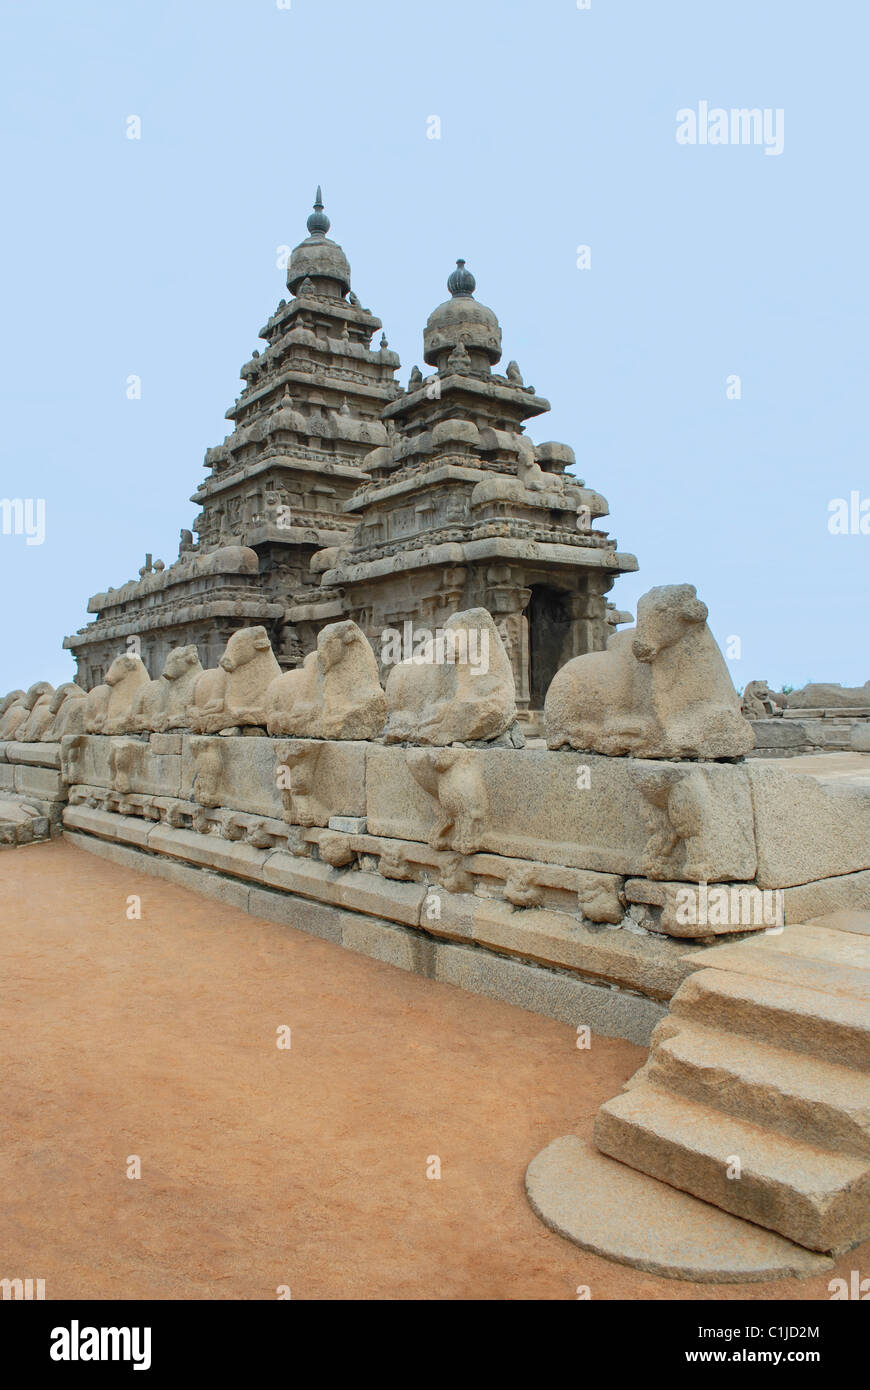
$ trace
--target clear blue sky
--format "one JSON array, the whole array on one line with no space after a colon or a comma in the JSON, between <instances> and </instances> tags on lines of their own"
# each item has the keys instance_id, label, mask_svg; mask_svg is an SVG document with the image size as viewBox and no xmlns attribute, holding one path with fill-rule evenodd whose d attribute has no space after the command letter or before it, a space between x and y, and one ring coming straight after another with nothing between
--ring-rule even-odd
<instances>
[{"instance_id":1,"label":"clear blue sky","mask_svg":"<svg viewBox=\"0 0 870 1390\"><path fill-rule=\"evenodd\" d=\"M505 353L554 407L529 433L573 444L580 476L610 499L610 532L640 560L640 574L618 581L610 597L629 609L649 586L695 582L718 638L741 637L742 659L729 663L735 682L870 679L870 535L830 535L827 504L854 491L868 500L867 52L870 8L859 0L593 1L586 12L572 0L459 0L291 0L115 0L7 0L0 8L0 96L5 214L0 225L4 287L0 496L46 499L46 542L28 548L22 536L0 536L3 607L0 689L73 675L61 638L85 623L87 596L136 575L146 550L170 563L195 510L187 498L202 477L202 453L228 430L222 415L239 391L238 371L285 288L277 248L299 242L318 181L361 300L382 318L406 376L422 355L422 328L460 255L502 323ZM675 113L699 105L784 109L784 152L773 157L758 146L678 145ZM726 400L726 377L741 376L742 400ZM142 400L126 400L126 378L142 377ZM591 246L591 270L576 269L577 245ZM141 117L142 140L126 139L127 116ZM426 139L430 115L442 119L441 140Z\"/></svg>"}]
</instances>

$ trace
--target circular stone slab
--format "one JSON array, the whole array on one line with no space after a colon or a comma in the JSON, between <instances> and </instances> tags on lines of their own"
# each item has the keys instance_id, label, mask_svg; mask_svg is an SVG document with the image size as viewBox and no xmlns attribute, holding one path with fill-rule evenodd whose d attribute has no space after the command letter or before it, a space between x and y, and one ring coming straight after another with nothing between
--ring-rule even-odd
<instances>
[{"instance_id":1,"label":"circular stone slab","mask_svg":"<svg viewBox=\"0 0 870 1390\"><path fill-rule=\"evenodd\" d=\"M554 1140L531 1161L526 1174L526 1192L533 1210L547 1226L585 1250L650 1273L697 1282L724 1283L753 1282L785 1277L806 1277L833 1269L834 1260L796 1245L786 1239L672 1187L600 1153L592 1144L571 1134Z\"/></svg>"}]
</instances>

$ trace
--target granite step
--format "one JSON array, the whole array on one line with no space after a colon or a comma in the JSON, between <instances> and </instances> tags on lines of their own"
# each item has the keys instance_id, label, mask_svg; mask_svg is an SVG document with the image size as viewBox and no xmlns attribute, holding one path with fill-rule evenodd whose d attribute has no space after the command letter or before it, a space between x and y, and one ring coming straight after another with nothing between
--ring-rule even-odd
<instances>
[{"instance_id":1,"label":"granite step","mask_svg":"<svg viewBox=\"0 0 870 1390\"><path fill-rule=\"evenodd\" d=\"M669 1017L659 1024L653 1036L650 1057L638 1080L711 1108L820 1147L870 1160L870 1074L835 1062L788 1050L738 1034L728 1034L683 1018Z\"/></svg>"},{"instance_id":2,"label":"granite step","mask_svg":"<svg viewBox=\"0 0 870 1390\"><path fill-rule=\"evenodd\" d=\"M757 946L754 941L725 944L708 949L703 956L703 967L780 982L832 995L845 995L861 1001L866 1008L870 1001L870 971L839 962ZM849 940L844 934L840 934L842 939Z\"/></svg>"},{"instance_id":3,"label":"granite step","mask_svg":"<svg viewBox=\"0 0 870 1390\"><path fill-rule=\"evenodd\" d=\"M841 909L825 915L809 919L805 925L823 927L829 930L835 930L853 934L870 935L870 911L855 909Z\"/></svg>"},{"instance_id":4,"label":"granite step","mask_svg":"<svg viewBox=\"0 0 870 1390\"><path fill-rule=\"evenodd\" d=\"M709 960L715 965L718 956L727 948L732 958L738 960L745 957L747 964L755 960L759 952L773 955L778 959L786 959L835 968L833 978L837 977L836 971L854 972L858 978L853 981L853 986L865 990L870 989L870 937L862 933L830 928L821 924L805 923L762 932L739 942L727 941L720 947L712 947L708 953ZM828 979L827 973L821 972L819 978Z\"/></svg>"},{"instance_id":5,"label":"granite step","mask_svg":"<svg viewBox=\"0 0 870 1390\"><path fill-rule=\"evenodd\" d=\"M596 1118L594 1136L598 1150L657 1179L784 1236L809 1249L823 1252L844 1250L870 1235L870 1161L818 1147L671 1093L644 1081L602 1105ZM728 1177L737 1162L740 1175Z\"/></svg>"},{"instance_id":6,"label":"granite step","mask_svg":"<svg viewBox=\"0 0 870 1390\"><path fill-rule=\"evenodd\" d=\"M870 1012L865 1001L850 993L835 993L792 983L788 978L767 978L717 968L706 968L693 973L678 990L671 1003L671 1018L688 1019L728 1034L736 1033L798 1053L808 1053L827 1061L858 1069L870 1069ZM770 966L786 975L793 964L812 969L814 962L794 962L788 957L759 952L756 957L773 958ZM818 970L823 974L840 968L821 963ZM866 976L866 972L856 970L855 975Z\"/></svg>"},{"instance_id":7,"label":"granite step","mask_svg":"<svg viewBox=\"0 0 870 1390\"><path fill-rule=\"evenodd\" d=\"M731 1284L829 1273L835 1266L829 1256L810 1251L754 1223L750 1223L600 1153L590 1142L570 1133L552 1142L531 1161L526 1176L526 1190L531 1206L546 1225L585 1250L663 1277L721 1284Z\"/></svg>"}]
</instances>

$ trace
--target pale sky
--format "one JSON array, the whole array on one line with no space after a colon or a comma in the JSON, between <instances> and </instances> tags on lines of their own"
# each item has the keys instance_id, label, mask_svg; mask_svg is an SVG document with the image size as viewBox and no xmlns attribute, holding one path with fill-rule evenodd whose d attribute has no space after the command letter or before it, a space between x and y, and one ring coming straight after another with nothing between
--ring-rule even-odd
<instances>
[{"instance_id":1,"label":"pale sky","mask_svg":"<svg viewBox=\"0 0 870 1390\"><path fill-rule=\"evenodd\" d=\"M735 683L869 680L870 534L860 533L861 503L870 502L867 427L866 7L854 2L641 0L480 0L422 5L396 0L150 0L0 5L0 96L5 214L0 225L4 286L0 497L45 500L45 542L0 534L0 583L5 597L0 689L73 678L61 638L85 624L88 596L135 576L147 550L171 564L208 446L220 441L258 331L285 292L279 249L301 241L317 182L361 300L382 319L404 383L422 356L422 329L458 256L466 258L482 299L500 316L505 352L553 407L528 433L574 446L578 474L610 500L609 531L639 559L639 574L618 580L609 598L628 610L654 584L694 582L720 643L737 636L742 656L729 662ZM678 112L755 107L772 114L781 153L757 145L677 143ZM830 534L829 504L855 497L856 534ZM126 399L129 375L141 376L142 400ZM140 117L141 140L127 139L128 117ZM589 246L589 269L577 269L577 247ZM740 400L727 397L730 376L740 376Z\"/></svg>"}]
</instances>

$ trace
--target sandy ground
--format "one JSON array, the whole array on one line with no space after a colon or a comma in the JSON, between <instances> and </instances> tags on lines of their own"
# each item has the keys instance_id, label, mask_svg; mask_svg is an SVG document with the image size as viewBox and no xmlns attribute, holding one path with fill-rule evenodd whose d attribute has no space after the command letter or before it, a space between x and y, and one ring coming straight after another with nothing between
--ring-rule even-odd
<instances>
[{"instance_id":1,"label":"sandy ground","mask_svg":"<svg viewBox=\"0 0 870 1390\"><path fill-rule=\"evenodd\" d=\"M733 1286L692 1285L649 1276L586 1254L542 1226L526 1203L522 1179L527 1162L548 1140L570 1131L588 1135L595 1111L643 1061L640 1048L596 1036L590 1051L578 1051L572 1028L389 967L106 862L61 841L0 852L3 1077L1 1277L44 1278L47 1298L274 1299L281 1284L303 1299L574 1299L581 1284L597 1299L828 1299L828 1278ZM837 1273L870 1275L870 1242L838 1260ZM141 896L142 920L126 920L127 898ZM276 1047L277 1029L291 1028L291 1049ZM141 1160L141 1179L126 1177L131 1154ZM440 1158L441 1180L426 1178L431 1156Z\"/></svg>"}]
</instances>

